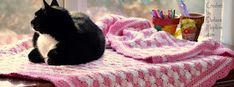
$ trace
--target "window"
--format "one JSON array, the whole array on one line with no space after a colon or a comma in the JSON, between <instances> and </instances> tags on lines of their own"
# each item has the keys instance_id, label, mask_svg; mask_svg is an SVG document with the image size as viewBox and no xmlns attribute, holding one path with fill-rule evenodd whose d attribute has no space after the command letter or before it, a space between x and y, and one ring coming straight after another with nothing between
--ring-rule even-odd
<instances>
[{"instance_id":1,"label":"window","mask_svg":"<svg viewBox=\"0 0 234 87\"><path fill-rule=\"evenodd\" d=\"M110 13L122 15L130 17L139 17L146 18L150 20L151 20L151 16L150 11L153 9L158 8L166 10L169 9L176 9L176 13L179 14L179 12L177 2L179 0L57 0L60 2L60 6L63 6L71 11L81 11L86 13L87 14L94 20L105 14ZM33 17L34 12L40 8L42 4L42 0L1 0L0 3L0 37L0 44L5 43L4 41L10 37L7 36L15 36L19 34L21 35L24 34L28 34L32 32L30 22ZM195 12L206 13L206 6L208 1L213 2L214 4L218 4L214 2L222 2L222 0L188 0L184 0L187 5L190 12ZM224 5L224 13L220 13L220 14L232 16L233 12L231 10L233 6L234 1L230 0L224 0L223 3L228 5ZM227 33L222 32L221 39L222 41L227 42L230 44L234 44L234 38L232 39L222 39L225 37L225 38L229 38L233 37L231 32ZM230 25L234 22L229 20L229 18L230 17L224 16L223 24L224 28L230 28L234 27ZM213 31L204 31L203 33L211 32ZM226 32L232 30L223 30ZM49 2L52 0L46 0ZM230 18L234 19L233 17ZM11 38L10 38L10 39L15 40ZM226 24L229 23L229 25Z\"/></svg>"},{"instance_id":2,"label":"window","mask_svg":"<svg viewBox=\"0 0 234 87\"><path fill-rule=\"evenodd\" d=\"M33 15L32 15L35 10L39 8L41 4L40 5L41 1L39 0L1 0L0 3L0 23L0 44L3 44L6 39L11 39L13 38L7 36L14 36L18 34L25 34L30 32L31 28L30 24L29 24L31 19Z\"/></svg>"},{"instance_id":3,"label":"window","mask_svg":"<svg viewBox=\"0 0 234 87\"><path fill-rule=\"evenodd\" d=\"M31 21L34 15L34 12L38 10L42 5L42 0L0 0L0 45L3 44L11 43L17 41L17 39L24 38L20 36L20 37L17 38L16 36L19 35L30 34L28 33L32 32L30 21ZM49 3L52 0L48 0ZM60 0L61 3L62 0Z\"/></svg>"},{"instance_id":4,"label":"window","mask_svg":"<svg viewBox=\"0 0 234 87\"><path fill-rule=\"evenodd\" d=\"M141 17L150 19L151 15L149 14L150 10L154 8L171 9L177 7L176 0L147 0L150 2L143 2L143 0L137 0L139 1L133 0L65 0L66 2L65 4L67 8L74 11L75 10L84 11L92 17L97 18L103 15L103 14L110 13L123 15L128 16ZM13 35L18 34L26 34L30 33L32 29L31 28L30 22L33 17L34 12L40 8L42 4L42 0L1 0L0 3L0 13L1 11L0 18L0 22L1 20L0 26L0 30L1 32L0 37L6 36L5 34L9 34ZM202 6L204 2L203 0L197 0L195 1L197 3L192 6ZM204 12L204 9L202 8L197 9L196 7L189 7L193 9L192 10L200 12ZM73 5L78 6L77 8L83 8L83 10L81 9L74 9ZM62 4L64 0L58 0L62 3L59 5L64 5ZM195 0L191 0L186 3L191 3L191 1L195 2L194 1ZM170 5L166 5L171 1ZM46 0L49 2L52 0ZM3 32L4 30L4 35L3 36ZM96 15L91 15L94 14Z\"/></svg>"}]
</instances>

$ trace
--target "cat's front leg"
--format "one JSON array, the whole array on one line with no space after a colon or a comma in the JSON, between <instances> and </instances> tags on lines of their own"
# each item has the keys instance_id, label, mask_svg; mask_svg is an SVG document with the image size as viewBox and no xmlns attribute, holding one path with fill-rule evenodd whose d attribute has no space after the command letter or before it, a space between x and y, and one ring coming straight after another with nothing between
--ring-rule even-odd
<instances>
[{"instance_id":1,"label":"cat's front leg","mask_svg":"<svg viewBox=\"0 0 234 87\"><path fill-rule=\"evenodd\" d=\"M58 52L57 49L53 49L49 51L48 56L48 58L44 61L49 65L61 65L65 62L61 59L61 57Z\"/></svg>"},{"instance_id":2,"label":"cat's front leg","mask_svg":"<svg viewBox=\"0 0 234 87\"><path fill-rule=\"evenodd\" d=\"M36 63L44 63L44 60L40 54L37 48L35 48L29 53L28 57L31 62Z\"/></svg>"},{"instance_id":3,"label":"cat's front leg","mask_svg":"<svg viewBox=\"0 0 234 87\"><path fill-rule=\"evenodd\" d=\"M39 36L39 33L35 32L33 36L32 43L33 41L33 47L35 47L36 49L37 45L37 41Z\"/></svg>"}]
</instances>

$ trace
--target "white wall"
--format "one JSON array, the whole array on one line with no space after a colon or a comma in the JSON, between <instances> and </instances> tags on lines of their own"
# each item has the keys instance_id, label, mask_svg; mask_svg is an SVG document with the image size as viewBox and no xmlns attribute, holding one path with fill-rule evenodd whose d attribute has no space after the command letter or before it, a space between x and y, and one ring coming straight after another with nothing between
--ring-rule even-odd
<instances>
[{"instance_id":1,"label":"white wall","mask_svg":"<svg viewBox=\"0 0 234 87\"><path fill-rule=\"evenodd\" d=\"M234 6L234 1L232 0L222 0L224 1L223 16L223 29L221 33L221 42L232 45L234 45L234 8L233 10Z\"/></svg>"}]
</instances>

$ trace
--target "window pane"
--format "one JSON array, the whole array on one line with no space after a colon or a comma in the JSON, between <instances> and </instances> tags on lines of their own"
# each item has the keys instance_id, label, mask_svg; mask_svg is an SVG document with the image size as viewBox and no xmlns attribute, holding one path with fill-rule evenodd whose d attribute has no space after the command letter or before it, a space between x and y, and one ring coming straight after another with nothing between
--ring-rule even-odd
<instances>
[{"instance_id":1,"label":"window pane","mask_svg":"<svg viewBox=\"0 0 234 87\"><path fill-rule=\"evenodd\" d=\"M9 39L13 40L13 37L18 34L26 34L30 33L31 29L30 21L33 17L35 11L41 7L41 0L0 0L0 35L0 45L2 42L2 44L8 39L9 41Z\"/></svg>"},{"instance_id":2,"label":"window pane","mask_svg":"<svg viewBox=\"0 0 234 87\"><path fill-rule=\"evenodd\" d=\"M1 0L0 3L0 13L1 11L0 18L1 21L0 26L0 30L8 30L13 31L20 34L29 33L30 31L30 21L36 9L39 9L41 1L42 0Z\"/></svg>"},{"instance_id":3,"label":"window pane","mask_svg":"<svg viewBox=\"0 0 234 87\"><path fill-rule=\"evenodd\" d=\"M87 6L87 14L88 14L92 17L96 18L100 16L104 16L102 15L108 13L120 14L125 16L141 17L149 19L151 19L151 16L150 11L157 8L165 10L172 9L176 9L177 12L175 13L179 14L179 11L177 1L179 0L87 0L88 5ZM190 12L197 12L204 13L204 4L205 0L185 0L185 2L187 5ZM91 14L96 14L94 15Z\"/></svg>"}]
</instances>

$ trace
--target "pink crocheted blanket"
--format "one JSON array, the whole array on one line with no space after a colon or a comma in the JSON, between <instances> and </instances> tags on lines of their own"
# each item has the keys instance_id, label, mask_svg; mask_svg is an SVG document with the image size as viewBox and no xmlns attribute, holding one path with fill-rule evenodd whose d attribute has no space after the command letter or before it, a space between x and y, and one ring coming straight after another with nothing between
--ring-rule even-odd
<instances>
[{"instance_id":1,"label":"pink crocheted blanket","mask_svg":"<svg viewBox=\"0 0 234 87\"><path fill-rule=\"evenodd\" d=\"M223 78L227 75L230 70L234 68L233 51L224 47L219 43L211 40L207 40L202 42L192 42L176 39L164 32L157 32L150 28L149 22L145 19L133 18L126 18L119 16L112 15L110 16L106 16L97 23L104 31L109 44L106 44L113 49L107 49L101 59L85 64L78 65L54 66L49 66L45 64L35 64L28 61L27 54L32 50L31 41L31 37L26 38L10 45L0 45L0 75L15 77L17 77L34 80L46 80L51 82L58 87L159 87L157 86L166 87L209 87L213 85L216 80Z\"/></svg>"},{"instance_id":2,"label":"pink crocheted blanket","mask_svg":"<svg viewBox=\"0 0 234 87\"><path fill-rule=\"evenodd\" d=\"M1 50L0 63L0 75L23 78L33 80L46 80L51 82L57 87L159 87L157 86L166 87L193 87L208 87L212 86L215 82L217 80L225 77L232 68L234 63L233 58L215 55L200 55L181 61L170 62L154 64L147 63L143 62L123 56L110 49L106 50L104 55L101 59L85 64L73 66L49 66L45 64L35 64L28 61L27 55L31 49L31 40L27 39L15 44L10 45L6 46L2 46L3 50Z\"/></svg>"},{"instance_id":3,"label":"pink crocheted blanket","mask_svg":"<svg viewBox=\"0 0 234 87\"><path fill-rule=\"evenodd\" d=\"M99 20L98 24L102 29L105 34L108 41L108 45L119 53L126 56L134 59L139 60L145 61L149 63L158 63L175 61L187 59L198 55L228 55L233 57L234 55L234 51L230 50L231 49L226 48L220 43L211 39L207 39L200 42L193 42L184 40L180 40L175 38L171 35L168 33L162 31L158 33L155 29L151 28L150 24L147 19L133 18L127 18L119 16L113 15L109 15L111 16L105 16Z\"/></svg>"}]
</instances>

